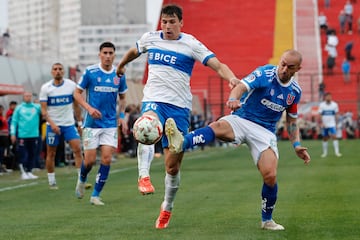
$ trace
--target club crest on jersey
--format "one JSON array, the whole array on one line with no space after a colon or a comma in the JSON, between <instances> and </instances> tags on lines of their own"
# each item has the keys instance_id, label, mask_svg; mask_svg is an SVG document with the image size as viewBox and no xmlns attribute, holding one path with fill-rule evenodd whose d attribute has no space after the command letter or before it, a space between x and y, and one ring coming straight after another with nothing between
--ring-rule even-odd
<instances>
[{"instance_id":1,"label":"club crest on jersey","mask_svg":"<svg viewBox=\"0 0 360 240\"><path fill-rule=\"evenodd\" d=\"M256 76L253 74L248 75L246 78L245 76L245 80L249 82L249 83L255 80Z\"/></svg>"},{"instance_id":2,"label":"club crest on jersey","mask_svg":"<svg viewBox=\"0 0 360 240\"><path fill-rule=\"evenodd\" d=\"M263 73L259 70L256 70L252 73L254 73L256 77L260 77L262 74Z\"/></svg>"},{"instance_id":3,"label":"club crest on jersey","mask_svg":"<svg viewBox=\"0 0 360 240\"><path fill-rule=\"evenodd\" d=\"M288 94L287 97L286 101L287 105L291 105L293 102L295 98L295 96L291 94Z\"/></svg>"},{"instance_id":4,"label":"club crest on jersey","mask_svg":"<svg viewBox=\"0 0 360 240\"><path fill-rule=\"evenodd\" d=\"M120 79L120 78L116 76L116 77L113 78L113 81L114 85L119 85Z\"/></svg>"}]
</instances>

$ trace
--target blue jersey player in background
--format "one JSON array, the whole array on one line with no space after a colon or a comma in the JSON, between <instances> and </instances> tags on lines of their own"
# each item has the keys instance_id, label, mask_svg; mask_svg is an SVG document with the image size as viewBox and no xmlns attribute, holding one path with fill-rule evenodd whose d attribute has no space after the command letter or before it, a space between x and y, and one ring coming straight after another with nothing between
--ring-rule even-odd
<instances>
[{"instance_id":1,"label":"blue jersey player in background","mask_svg":"<svg viewBox=\"0 0 360 240\"><path fill-rule=\"evenodd\" d=\"M169 147L170 151L179 153L196 145L207 144L212 142L217 138L224 141L237 144L246 143L250 149L252 157L263 178L262 194L262 217L261 228L269 230L284 230L283 226L275 222L272 218L272 214L277 197L277 168L279 155L277 145L277 139L275 133L276 124L280 119L284 111L286 111L286 116L287 128L290 140L298 157L300 157L307 165L311 160L306 148L301 146L300 141L299 129L297 125L297 108L301 95L301 88L292 76L301 69L302 56L298 51L292 50L287 50L282 55L278 66L269 65L261 66L240 81L238 85L232 89L226 105L234 112L205 127L198 129L184 136L177 128L175 121L170 118L166 121L165 128L165 132L169 140Z\"/></svg>"},{"instance_id":2,"label":"blue jersey player in background","mask_svg":"<svg viewBox=\"0 0 360 240\"><path fill-rule=\"evenodd\" d=\"M118 126L122 126L122 131L126 133L127 125L124 119L125 115L124 113L126 105L125 94L128 89L126 83L125 75L120 78L116 75L116 69L113 63L115 56L115 46L110 42L105 42L100 45L99 51L100 63L93 65L87 67L84 72L79 82L74 94L74 98L86 111L84 118L82 135L84 151L84 160L82 164L79 179L76 188L75 193L78 198L83 198L88 174L91 170L92 166L96 163L97 150L100 146L101 154L101 163L98 172L93 192L90 198L90 203L96 205L104 205L100 197L101 192L109 174L112 156L118 145ZM83 90L86 90L86 101L82 96ZM117 101L119 95L119 113L117 113Z\"/></svg>"},{"instance_id":3,"label":"blue jersey player in background","mask_svg":"<svg viewBox=\"0 0 360 240\"><path fill-rule=\"evenodd\" d=\"M190 124L190 114L192 106L192 95L190 89L190 79L195 62L198 61L215 71L220 77L230 82L230 86L234 86L238 80L228 66L220 62L213 52L208 49L199 41L191 35L180 31L183 24L181 7L172 4L163 6L161 13L161 31L146 32L137 42L137 46L130 49L124 56L118 65L117 74L122 75L125 71L125 65L138 57L142 54L147 53L149 67L147 83L144 88L144 96L142 100L142 114L155 116L164 125L167 118L174 118L181 130L185 133L188 131ZM165 193L164 200L161 205L160 214L156 221L155 227L161 229L168 226L174 202L175 196L180 184L180 164L184 153L170 153L168 150L168 141L166 137L162 137L162 146L164 149L166 173L165 180ZM149 177L149 169L154 150L152 145L147 145L139 144L138 153L139 151L139 190L144 194L151 192L153 189Z\"/></svg>"}]
</instances>

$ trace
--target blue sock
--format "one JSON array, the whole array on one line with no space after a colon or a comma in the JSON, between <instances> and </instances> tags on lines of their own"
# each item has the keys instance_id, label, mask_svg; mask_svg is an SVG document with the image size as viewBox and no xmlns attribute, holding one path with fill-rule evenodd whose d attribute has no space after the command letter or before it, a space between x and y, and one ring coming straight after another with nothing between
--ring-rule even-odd
<instances>
[{"instance_id":1,"label":"blue sock","mask_svg":"<svg viewBox=\"0 0 360 240\"><path fill-rule=\"evenodd\" d=\"M103 187L105 184L109 174L110 166L111 165L105 165L101 164L97 174L96 179L95 186L93 191L92 196L99 196L101 191L102 191Z\"/></svg>"},{"instance_id":2,"label":"blue sock","mask_svg":"<svg viewBox=\"0 0 360 240\"><path fill-rule=\"evenodd\" d=\"M272 213L275 207L275 205L277 198L277 191L278 189L277 182L274 187L267 186L264 182L262 190L262 221L272 220Z\"/></svg>"},{"instance_id":3,"label":"blue sock","mask_svg":"<svg viewBox=\"0 0 360 240\"><path fill-rule=\"evenodd\" d=\"M85 166L84 162L83 160L81 165L80 172L80 181L82 182L86 182L87 180L87 176L90 171L91 171L92 167L91 165L89 166Z\"/></svg>"},{"instance_id":4,"label":"blue sock","mask_svg":"<svg viewBox=\"0 0 360 240\"><path fill-rule=\"evenodd\" d=\"M207 127L200 128L193 131L189 133L184 136L183 150L190 149L188 148L193 148L194 146L203 145L209 144L215 140L215 134L213 130L209 126L205 126Z\"/></svg>"}]
</instances>

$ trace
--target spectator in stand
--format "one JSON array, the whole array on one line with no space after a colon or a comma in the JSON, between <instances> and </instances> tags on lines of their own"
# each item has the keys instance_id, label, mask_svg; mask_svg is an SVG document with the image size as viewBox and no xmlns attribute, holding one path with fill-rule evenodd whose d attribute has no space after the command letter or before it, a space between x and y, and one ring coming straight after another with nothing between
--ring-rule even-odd
<instances>
[{"instance_id":1,"label":"spectator in stand","mask_svg":"<svg viewBox=\"0 0 360 240\"><path fill-rule=\"evenodd\" d=\"M324 82L321 82L319 85L319 100L321 101L323 99L325 92L325 88L326 86Z\"/></svg>"},{"instance_id":2,"label":"spectator in stand","mask_svg":"<svg viewBox=\"0 0 360 240\"><path fill-rule=\"evenodd\" d=\"M353 14L353 7L350 1L351 0L347 0L346 4L344 6L344 11L346 16L346 20L348 27L348 34L352 34L352 30Z\"/></svg>"},{"instance_id":3,"label":"spectator in stand","mask_svg":"<svg viewBox=\"0 0 360 240\"><path fill-rule=\"evenodd\" d=\"M328 28L327 18L323 12L320 12L319 17L318 15L318 19L319 25L321 30L326 33Z\"/></svg>"},{"instance_id":4,"label":"spectator in stand","mask_svg":"<svg viewBox=\"0 0 360 240\"><path fill-rule=\"evenodd\" d=\"M337 46L339 42L337 35L336 37L336 33L334 30L330 32L327 39L327 43L325 47L325 49L328 53L327 64L328 74L332 74L333 73L333 69L335 66L336 59L337 55Z\"/></svg>"},{"instance_id":5,"label":"spectator in stand","mask_svg":"<svg viewBox=\"0 0 360 240\"><path fill-rule=\"evenodd\" d=\"M350 41L348 42L347 42L344 48L346 57L348 61L354 61L355 59L356 58L352 55L353 43L354 42Z\"/></svg>"},{"instance_id":6,"label":"spectator in stand","mask_svg":"<svg viewBox=\"0 0 360 240\"><path fill-rule=\"evenodd\" d=\"M25 92L23 96L23 102L15 108L12 119L10 128L11 142L13 143L17 142L17 151L19 159L19 166L21 173L21 179L24 180L32 179L36 179L39 177L32 174L32 169L33 169L36 157L36 151L38 143L40 118L41 113L41 109L40 105L32 102L32 92Z\"/></svg>"},{"instance_id":7,"label":"spectator in stand","mask_svg":"<svg viewBox=\"0 0 360 240\"><path fill-rule=\"evenodd\" d=\"M0 106L0 174L2 174L2 172L7 172L6 167L3 166L4 162L4 157L5 151L8 147L8 143L9 133L8 124L6 118L3 116L4 108L1 104Z\"/></svg>"},{"instance_id":8,"label":"spectator in stand","mask_svg":"<svg viewBox=\"0 0 360 240\"><path fill-rule=\"evenodd\" d=\"M344 10L341 10L338 17L340 28L340 33L343 34L345 33L346 17Z\"/></svg>"},{"instance_id":9,"label":"spectator in stand","mask_svg":"<svg viewBox=\"0 0 360 240\"><path fill-rule=\"evenodd\" d=\"M345 58L344 59L342 65L342 70L344 81L345 85L346 84L350 83L350 72L351 66L349 61Z\"/></svg>"},{"instance_id":10,"label":"spectator in stand","mask_svg":"<svg viewBox=\"0 0 360 240\"><path fill-rule=\"evenodd\" d=\"M330 6L330 0L325 0L324 2L324 6L325 8L329 8Z\"/></svg>"}]
</instances>

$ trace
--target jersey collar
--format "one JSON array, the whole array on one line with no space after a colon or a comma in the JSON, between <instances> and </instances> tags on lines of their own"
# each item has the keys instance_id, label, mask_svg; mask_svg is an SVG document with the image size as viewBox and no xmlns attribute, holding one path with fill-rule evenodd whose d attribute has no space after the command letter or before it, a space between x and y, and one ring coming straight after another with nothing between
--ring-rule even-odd
<instances>
[{"instance_id":1,"label":"jersey collar","mask_svg":"<svg viewBox=\"0 0 360 240\"><path fill-rule=\"evenodd\" d=\"M161 39L165 40L167 39L164 39L163 33L161 30L160 35ZM182 34L181 32L178 38L178 39L175 40L180 40L182 38Z\"/></svg>"},{"instance_id":2,"label":"jersey collar","mask_svg":"<svg viewBox=\"0 0 360 240\"><path fill-rule=\"evenodd\" d=\"M101 63L98 64L98 65L102 72L109 74L113 72L114 68L114 66L112 66L111 70L108 71L102 68Z\"/></svg>"}]
</instances>

